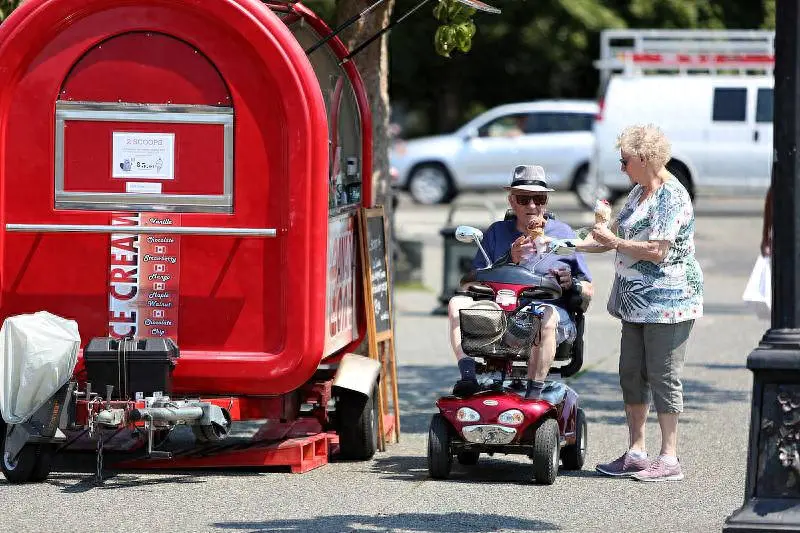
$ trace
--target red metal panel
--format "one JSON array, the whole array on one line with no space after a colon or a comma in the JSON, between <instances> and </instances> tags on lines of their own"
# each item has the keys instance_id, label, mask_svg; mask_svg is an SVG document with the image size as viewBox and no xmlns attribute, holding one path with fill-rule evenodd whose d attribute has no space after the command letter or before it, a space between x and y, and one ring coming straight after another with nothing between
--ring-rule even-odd
<instances>
[{"instance_id":1,"label":"red metal panel","mask_svg":"<svg viewBox=\"0 0 800 533\"><path fill-rule=\"evenodd\" d=\"M212 124L166 124L119 122L68 121L65 130L65 167L64 190L72 192L91 192L124 193L126 182L149 181L143 178L114 178L109 171L112 166L111 147L109 140L113 132L160 133L171 133L175 135L175 179L155 179L161 185L163 194L207 195L218 195L224 193L224 145L223 126Z\"/></svg>"},{"instance_id":2,"label":"red metal panel","mask_svg":"<svg viewBox=\"0 0 800 533\"><path fill-rule=\"evenodd\" d=\"M174 393L237 394L277 394L296 389L311 377L321 358L324 343L327 211L327 128L323 99L315 76L302 49L277 16L256 0L220 0L216 2L83 0L30 0L0 26L0 261L0 317L43 309L78 320L82 339L105 335L108 321L108 236L64 234L33 235L5 233L6 223L65 224L108 224L108 212L56 211L53 206L54 132L54 105L71 71L82 81L66 85L68 97L80 94L108 101L131 99L142 101L162 101L166 95L185 91L173 104L210 103L220 91L220 83L206 78L174 84L128 78L140 89L112 83L99 60L74 71L83 57L116 36L145 32L170 36L201 52L224 78L235 111L234 215L183 214L182 226L277 228L280 236L272 240L185 236L181 240L180 332L181 358L174 375ZM141 52L142 72L178 71L184 56L160 55L158 39L152 50ZM118 94L102 93L107 83Z\"/></svg>"},{"instance_id":3,"label":"red metal panel","mask_svg":"<svg viewBox=\"0 0 800 533\"><path fill-rule=\"evenodd\" d=\"M202 105L231 105L231 98L222 75L205 55L185 41L177 39L170 35L147 32L132 32L108 38L83 56L70 71L58 99L71 101L112 102L129 102L152 104L188 103Z\"/></svg>"}]
</instances>

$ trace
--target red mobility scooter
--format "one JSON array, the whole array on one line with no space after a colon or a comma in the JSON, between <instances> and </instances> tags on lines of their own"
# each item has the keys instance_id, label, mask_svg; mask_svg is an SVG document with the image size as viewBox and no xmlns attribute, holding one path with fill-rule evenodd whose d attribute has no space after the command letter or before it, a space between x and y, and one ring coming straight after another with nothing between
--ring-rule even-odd
<instances>
[{"instance_id":1,"label":"red mobility scooter","mask_svg":"<svg viewBox=\"0 0 800 533\"><path fill-rule=\"evenodd\" d=\"M481 453L525 454L533 460L532 479L541 484L552 484L556 479L560 461L565 469L576 470L583 468L587 446L587 422L576 392L561 382L548 380L541 399L525 399L527 365L532 346L539 341L540 312L535 302L555 301L562 297L561 287L553 278L535 274L529 269L512 264L492 265L481 244L482 233L473 227L459 226L455 237L462 242L474 242L485 256L488 267L477 271L473 279L466 287L465 293L481 303L460 313L462 350L475 359L480 389L477 393L464 397L449 395L436 400L439 411L431 420L428 441L428 466L430 477L442 479L449 477L454 455L461 465L476 465ZM576 322L577 334L574 342L565 341L559 345L551 372L563 378L576 374L583 364L584 313L589 299L577 294L568 303L568 310ZM569 255L575 252L575 244L567 239L551 243L548 254Z\"/></svg>"}]
</instances>

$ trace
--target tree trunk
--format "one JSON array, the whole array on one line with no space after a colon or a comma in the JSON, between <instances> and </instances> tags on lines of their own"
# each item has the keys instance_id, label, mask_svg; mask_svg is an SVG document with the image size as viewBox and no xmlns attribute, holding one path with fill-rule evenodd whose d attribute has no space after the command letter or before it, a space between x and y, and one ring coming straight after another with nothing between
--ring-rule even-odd
<instances>
[{"instance_id":1,"label":"tree trunk","mask_svg":"<svg viewBox=\"0 0 800 533\"><path fill-rule=\"evenodd\" d=\"M384 206L389 228L389 237L387 245L388 268L392 271L396 252L394 232L394 223L389 158L389 141L388 130L390 114L390 105L388 89L388 71L389 67L387 35L385 34L355 56L354 60L364 82L372 114L373 163L372 176L363 176L364 181L371 178L374 204ZM396 0L385 0L383 3L341 34L341 38L350 51L376 33L389 22ZM336 0L336 26L367 7L375 0ZM354 352L364 355L368 355L367 337ZM391 291L392 306L394 310L394 291Z\"/></svg>"},{"instance_id":2,"label":"tree trunk","mask_svg":"<svg viewBox=\"0 0 800 533\"><path fill-rule=\"evenodd\" d=\"M26 1L24 0L0 0L0 22L4 20L14 9Z\"/></svg>"},{"instance_id":3,"label":"tree trunk","mask_svg":"<svg viewBox=\"0 0 800 533\"><path fill-rule=\"evenodd\" d=\"M390 114L390 105L388 89L388 50L387 35L385 34L355 56L354 61L364 81L372 112L373 138L373 173L371 177L373 188L373 198L376 204L383 204L386 208L391 220L391 188L389 168L389 147L388 130ZM345 44L352 49L377 32L389 22L394 6L395 0L386 0L382 4L361 19L341 35ZM369 0L337 0L336 25L362 10L373 2ZM370 178L364 175L365 180Z\"/></svg>"}]
</instances>

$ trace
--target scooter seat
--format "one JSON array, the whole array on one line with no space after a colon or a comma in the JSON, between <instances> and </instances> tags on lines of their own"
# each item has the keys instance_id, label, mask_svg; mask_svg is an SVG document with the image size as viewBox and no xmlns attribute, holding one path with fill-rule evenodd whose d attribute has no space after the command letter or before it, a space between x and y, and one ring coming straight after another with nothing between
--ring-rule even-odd
<instances>
[{"instance_id":1,"label":"scooter seat","mask_svg":"<svg viewBox=\"0 0 800 533\"><path fill-rule=\"evenodd\" d=\"M563 401L567 391L567 387L562 382L556 381L547 381L541 395L542 399L554 405L555 405Z\"/></svg>"}]
</instances>

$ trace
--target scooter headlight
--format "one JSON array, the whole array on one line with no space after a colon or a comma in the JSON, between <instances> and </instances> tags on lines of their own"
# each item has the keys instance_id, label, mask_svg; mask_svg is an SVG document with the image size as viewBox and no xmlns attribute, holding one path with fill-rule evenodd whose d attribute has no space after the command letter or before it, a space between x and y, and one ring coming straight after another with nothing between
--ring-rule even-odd
<instances>
[{"instance_id":1,"label":"scooter headlight","mask_svg":"<svg viewBox=\"0 0 800 533\"><path fill-rule=\"evenodd\" d=\"M480 416L478 412L471 408L467 407L462 407L457 411L456 415L456 419L460 422L476 422L480 420Z\"/></svg>"},{"instance_id":2,"label":"scooter headlight","mask_svg":"<svg viewBox=\"0 0 800 533\"><path fill-rule=\"evenodd\" d=\"M505 411L500 414L498 418L498 422L506 425L510 425L514 426L519 425L524 422L524 414L520 410L514 409Z\"/></svg>"}]
</instances>

